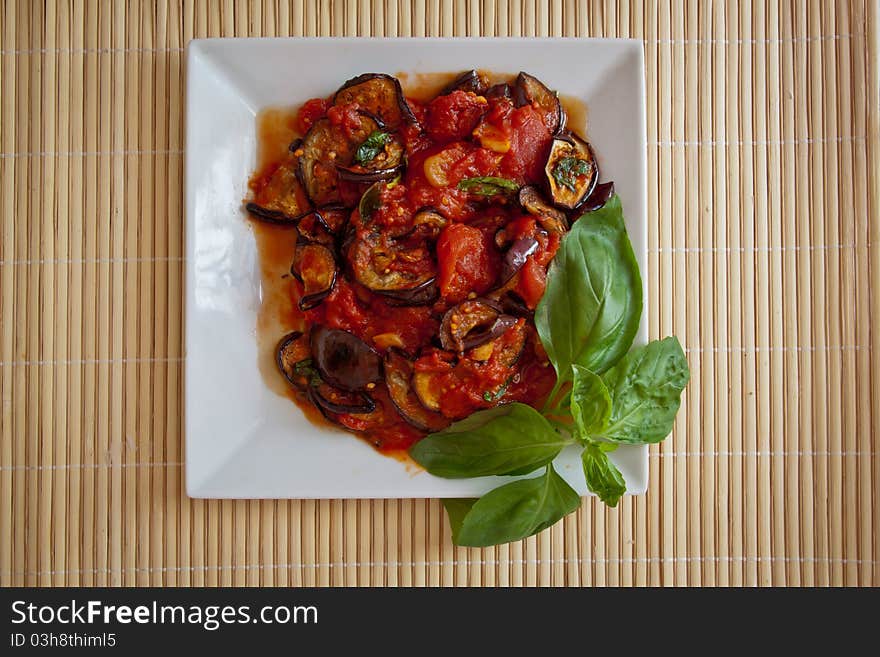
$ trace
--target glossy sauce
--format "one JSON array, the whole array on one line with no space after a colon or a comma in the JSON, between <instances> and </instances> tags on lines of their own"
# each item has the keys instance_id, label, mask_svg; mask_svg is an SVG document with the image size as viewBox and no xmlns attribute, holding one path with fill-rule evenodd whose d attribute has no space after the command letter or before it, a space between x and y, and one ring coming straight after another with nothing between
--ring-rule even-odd
<instances>
[{"instance_id":1,"label":"glossy sauce","mask_svg":"<svg viewBox=\"0 0 880 657\"><path fill-rule=\"evenodd\" d=\"M303 394L292 389L278 371L276 363L276 352L279 341L290 332L307 328L304 315L295 305L297 283L289 273L297 235L295 230L251 220L258 251L261 271L261 305L257 320L257 331L259 368L267 386L276 393L295 401L312 423L336 429ZM283 158L292 140L302 136L297 129L298 106L287 108L271 108L261 111L257 117L258 149L257 153L258 171L270 163ZM455 78L456 73L410 74L400 73L398 77L408 98L423 102L435 97L439 91ZM561 95L560 99L568 116L568 126L584 135L586 109L582 101ZM405 449L396 448L393 439L390 445L379 449L384 453L406 459ZM486 74L492 84L513 79L514 75L493 73ZM523 373L522 379L530 379L529 367ZM526 386L524 381L510 388Z\"/></svg>"}]
</instances>

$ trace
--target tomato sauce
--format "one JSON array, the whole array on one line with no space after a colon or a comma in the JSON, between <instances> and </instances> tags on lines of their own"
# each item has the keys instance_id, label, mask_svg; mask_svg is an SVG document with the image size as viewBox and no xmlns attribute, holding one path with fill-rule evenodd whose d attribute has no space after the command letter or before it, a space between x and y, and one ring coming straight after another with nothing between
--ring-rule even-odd
<instances>
[{"instance_id":1,"label":"tomato sauce","mask_svg":"<svg viewBox=\"0 0 880 657\"><path fill-rule=\"evenodd\" d=\"M405 354L412 368L410 393L443 425L485 408L516 400L538 406L555 383L555 375L538 338L531 314L543 294L548 266L559 246L560 235L547 231L507 193L484 195L485 190L466 187L475 179L501 178L516 186L540 184L552 137L546 117L533 105L516 106L509 97L491 97L461 90L439 96L435 93L451 76L402 78L412 118L391 131L407 155L402 175L378 184L376 207L364 211L362 197L370 184L340 180L339 195L348 219L327 242L341 262L332 288L317 306L300 310L304 285L288 273L298 238L296 229L254 222L263 278L263 300L258 323L261 370L273 389L296 400L314 422L338 424L360 435L384 453L400 455L427 433L424 427L403 414L391 390L381 380L365 389L375 406L369 413L319 412L307 395L288 386L275 368L275 352L279 339L288 332L318 325L351 333L381 357L393 350ZM310 99L296 110L263 112L258 119L259 167L250 182L253 199L258 203L278 200L279 188L303 183L294 166L286 178L280 174L292 157L301 157L302 149L291 155L286 146L325 118L349 137L361 131L364 111L360 102L333 106L332 97ZM487 342L453 350L443 338L455 330L443 325L445 316L464 301L485 299L489 313L505 313L507 329ZM425 281L435 281L437 295L426 301L400 303L399 297L380 291L387 281L413 281L406 291ZM500 280L507 248L521 239L533 239L538 244L508 281ZM292 190L290 208L309 204L308 196L300 189ZM506 298L515 298L521 313L507 315ZM309 234L320 223L308 215ZM492 75L490 83L511 78Z\"/></svg>"}]
</instances>

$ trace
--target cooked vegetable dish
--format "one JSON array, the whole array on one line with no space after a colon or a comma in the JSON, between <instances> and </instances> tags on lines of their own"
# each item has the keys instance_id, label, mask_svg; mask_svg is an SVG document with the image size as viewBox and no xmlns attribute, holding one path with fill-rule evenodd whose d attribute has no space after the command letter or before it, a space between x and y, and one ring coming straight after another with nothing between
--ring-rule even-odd
<instances>
[{"instance_id":1,"label":"cooked vegetable dish","mask_svg":"<svg viewBox=\"0 0 880 657\"><path fill-rule=\"evenodd\" d=\"M252 198L246 206L253 219L296 229L298 236L290 270L296 302L307 328L285 336L278 345L277 364L285 379L329 420L362 435L382 450L405 449L425 435L477 411L513 401L536 404L552 389L556 376L534 328L534 310L544 291L547 269L578 207L603 205L612 188L596 184L600 175L591 146L566 127L566 115L557 95L534 77L522 72L509 82L490 86L483 75L469 70L427 103L405 98L398 80L386 74L364 74L344 83L332 97L308 100L296 116L303 137L294 141L283 159L268 164L251 179Z\"/></svg>"},{"instance_id":2,"label":"cooked vegetable dish","mask_svg":"<svg viewBox=\"0 0 880 657\"><path fill-rule=\"evenodd\" d=\"M478 499L444 500L456 545L487 546L523 539L549 527L581 505L580 493L554 469L554 461L563 449L578 448L587 487L609 506L616 506L628 487L611 454L618 447L661 442L672 430L690 368L675 336L634 346L644 309L641 273L627 231L621 201L610 182L603 183L592 145L570 129L558 95L528 73L494 85L476 71L467 71L425 102L404 97L399 81L386 74L365 74L347 81L332 97L305 102L295 119L300 137L253 176L247 210L255 220L276 226L279 242L287 241L293 317L285 326L302 328L283 336L276 350L277 368L304 408L361 435L382 451L406 453L430 474L445 478L514 477Z\"/></svg>"}]
</instances>

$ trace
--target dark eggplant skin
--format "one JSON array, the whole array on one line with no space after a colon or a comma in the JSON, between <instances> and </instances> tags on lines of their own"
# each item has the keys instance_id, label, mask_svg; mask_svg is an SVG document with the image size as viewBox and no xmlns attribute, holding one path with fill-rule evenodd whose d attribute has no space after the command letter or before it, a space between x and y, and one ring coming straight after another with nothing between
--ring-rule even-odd
<instances>
[{"instance_id":1,"label":"dark eggplant skin","mask_svg":"<svg viewBox=\"0 0 880 657\"><path fill-rule=\"evenodd\" d=\"M408 423L420 431L431 432L441 430L452 422L440 414L426 408L412 387L413 367L412 363L400 350L392 348L387 351L384 362L385 381L389 392L389 396L399 415Z\"/></svg>"},{"instance_id":2,"label":"dark eggplant skin","mask_svg":"<svg viewBox=\"0 0 880 657\"><path fill-rule=\"evenodd\" d=\"M599 209L604 206L614 193L614 182L610 181L602 184L597 184L590 196L578 210L582 212L591 212Z\"/></svg>"},{"instance_id":3,"label":"dark eggplant skin","mask_svg":"<svg viewBox=\"0 0 880 657\"><path fill-rule=\"evenodd\" d=\"M373 132L379 128L377 123L368 113L359 113L361 121L356 132L353 136L338 126L334 126L327 117L315 121L304 137L298 162L297 177L311 203L318 207L341 203L342 198L339 189L339 167L349 167L358 147Z\"/></svg>"},{"instance_id":4,"label":"dark eggplant skin","mask_svg":"<svg viewBox=\"0 0 880 657\"><path fill-rule=\"evenodd\" d=\"M326 231L334 235L340 235L347 221L351 211L341 204L329 204L317 208L316 212Z\"/></svg>"},{"instance_id":5,"label":"dark eggplant skin","mask_svg":"<svg viewBox=\"0 0 880 657\"><path fill-rule=\"evenodd\" d=\"M280 372L291 385L300 390L305 390L310 382L297 374L295 367L300 362L306 360L310 357L310 350L308 337L301 331L294 331L281 338L276 349L276 364Z\"/></svg>"},{"instance_id":6,"label":"dark eggplant skin","mask_svg":"<svg viewBox=\"0 0 880 657\"><path fill-rule=\"evenodd\" d=\"M296 138L289 144L288 149L289 153L294 153L302 146L303 140L302 138Z\"/></svg>"},{"instance_id":7,"label":"dark eggplant skin","mask_svg":"<svg viewBox=\"0 0 880 657\"><path fill-rule=\"evenodd\" d=\"M310 386L307 391L307 395L310 400L322 413L329 420L336 423L336 419L327 414L365 414L373 412L376 407L375 402L367 395L363 393L353 393L335 390L327 384L316 386ZM349 397L344 401L332 400L329 395L336 394Z\"/></svg>"},{"instance_id":8,"label":"dark eggplant skin","mask_svg":"<svg viewBox=\"0 0 880 657\"><path fill-rule=\"evenodd\" d=\"M319 243L323 245L332 246L334 241L334 236L321 216L317 211L313 211L300 219L297 225L299 236L298 242L303 241Z\"/></svg>"},{"instance_id":9,"label":"dark eggplant skin","mask_svg":"<svg viewBox=\"0 0 880 657\"><path fill-rule=\"evenodd\" d=\"M568 219L565 213L549 204L535 186L523 186L518 193L518 200L521 207L527 212L535 216L544 229L551 233L563 234L567 231L569 226Z\"/></svg>"},{"instance_id":10,"label":"dark eggplant skin","mask_svg":"<svg viewBox=\"0 0 880 657\"><path fill-rule=\"evenodd\" d=\"M550 132L554 134L564 127L566 121L565 114L558 96L538 79L524 72L520 72L513 87L513 98L515 105L519 107L529 104L537 105L549 117L545 122Z\"/></svg>"},{"instance_id":11,"label":"dark eggplant skin","mask_svg":"<svg viewBox=\"0 0 880 657\"><path fill-rule=\"evenodd\" d=\"M266 223L287 227L294 226L299 219L311 211L311 207L305 194L298 176L299 163L296 155L288 155L284 162L274 169L268 177L263 180L262 189L255 200L245 204L245 208L252 217Z\"/></svg>"},{"instance_id":12,"label":"dark eggplant skin","mask_svg":"<svg viewBox=\"0 0 880 657\"><path fill-rule=\"evenodd\" d=\"M507 82L490 86L484 94L487 99L496 98L503 98L512 99L512 92L511 87Z\"/></svg>"},{"instance_id":13,"label":"dark eggplant skin","mask_svg":"<svg viewBox=\"0 0 880 657\"><path fill-rule=\"evenodd\" d=\"M490 326L483 330L469 333L462 342L463 352L476 348L501 336L517 323L517 318L510 315L500 314Z\"/></svg>"},{"instance_id":14,"label":"dark eggplant skin","mask_svg":"<svg viewBox=\"0 0 880 657\"><path fill-rule=\"evenodd\" d=\"M310 333L310 344L315 365L323 380L332 385L346 391L355 392L361 391L382 380L382 360L378 353L358 337L344 330L315 326Z\"/></svg>"},{"instance_id":15,"label":"dark eggplant skin","mask_svg":"<svg viewBox=\"0 0 880 657\"><path fill-rule=\"evenodd\" d=\"M291 216L281 211L268 209L251 202L247 202L245 208L250 215L262 222L278 226L289 227L296 227L300 219L306 215L295 216Z\"/></svg>"},{"instance_id":16,"label":"dark eggplant skin","mask_svg":"<svg viewBox=\"0 0 880 657\"><path fill-rule=\"evenodd\" d=\"M537 240L532 237L523 237L514 241L505 254L501 267L499 281L502 285L507 282L525 265L527 258L536 252L539 245Z\"/></svg>"},{"instance_id":17,"label":"dark eggplant skin","mask_svg":"<svg viewBox=\"0 0 880 657\"><path fill-rule=\"evenodd\" d=\"M599 170L591 145L570 131L554 136L545 169L545 177L553 204L567 210L574 210L583 205L593 192L597 184L599 176ZM577 187L573 190L561 185L555 180L553 173L557 166L566 158L573 158L586 162L589 167L588 173L584 174L585 180L579 181Z\"/></svg>"},{"instance_id":18,"label":"dark eggplant skin","mask_svg":"<svg viewBox=\"0 0 880 657\"><path fill-rule=\"evenodd\" d=\"M357 102L362 109L379 117L384 125L393 130L398 128L402 123L416 123L416 119L407 103L399 81L395 77L381 73L364 73L345 82L334 95L333 104L338 105Z\"/></svg>"},{"instance_id":19,"label":"dark eggplant skin","mask_svg":"<svg viewBox=\"0 0 880 657\"><path fill-rule=\"evenodd\" d=\"M423 207L417 211L413 217L413 224L418 227L419 226L427 225L438 232L449 223L448 219L436 209L431 207Z\"/></svg>"},{"instance_id":20,"label":"dark eggplant skin","mask_svg":"<svg viewBox=\"0 0 880 657\"><path fill-rule=\"evenodd\" d=\"M393 167L371 171L359 171L351 167L347 167L337 166L338 175L340 179L352 182L361 183L373 183L390 180L402 174L405 165L402 163Z\"/></svg>"},{"instance_id":21,"label":"dark eggplant skin","mask_svg":"<svg viewBox=\"0 0 880 657\"><path fill-rule=\"evenodd\" d=\"M464 301L446 311L441 321L439 336L443 349L460 353L480 345L493 339L505 331L510 325L507 319L498 321L502 315L496 302L485 299L474 299Z\"/></svg>"},{"instance_id":22,"label":"dark eggplant skin","mask_svg":"<svg viewBox=\"0 0 880 657\"><path fill-rule=\"evenodd\" d=\"M374 291L383 297L388 305L393 306L420 306L433 304L439 296L439 289L436 282L436 278L433 277L415 287L401 290L394 290Z\"/></svg>"},{"instance_id":23,"label":"dark eggplant skin","mask_svg":"<svg viewBox=\"0 0 880 657\"><path fill-rule=\"evenodd\" d=\"M290 270L291 274L303 284L304 293L299 302L299 308L303 311L309 310L317 306L330 294L336 283L339 268L332 248L326 244L300 239L297 244L293 262ZM317 272L303 271L300 264L303 257L307 256L310 251L313 259L318 257L323 259L325 265L333 269L329 272Z\"/></svg>"},{"instance_id":24,"label":"dark eggplant skin","mask_svg":"<svg viewBox=\"0 0 880 657\"><path fill-rule=\"evenodd\" d=\"M504 313L518 317L531 318L534 316L534 311L528 307L522 298L513 290L508 290L503 291L498 297L498 301Z\"/></svg>"},{"instance_id":25,"label":"dark eggplant skin","mask_svg":"<svg viewBox=\"0 0 880 657\"><path fill-rule=\"evenodd\" d=\"M301 311L306 311L317 307L329 294L332 290L332 286L325 290L321 291L301 297L298 306Z\"/></svg>"},{"instance_id":26,"label":"dark eggplant skin","mask_svg":"<svg viewBox=\"0 0 880 657\"><path fill-rule=\"evenodd\" d=\"M440 96L446 95L457 90L474 93L478 95L484 95L488 87L485 79L475 70L471 70L463 73L457 77L438 94Z\"/></svg>"},{"instance_id":27,"label":"dark eggplant skin","mask_svg":"<svg viewBox=\"0 0 880 657\"><path fill-rule=\"evenodd\" d=\"M394 239L401 243L411 244L428 239L435 240L441 231L450 222L439 211L431 207L423 207L414 214L412 221L412 227L406 230L401 235L396 235Z\"/></svg>"}]
</instances>

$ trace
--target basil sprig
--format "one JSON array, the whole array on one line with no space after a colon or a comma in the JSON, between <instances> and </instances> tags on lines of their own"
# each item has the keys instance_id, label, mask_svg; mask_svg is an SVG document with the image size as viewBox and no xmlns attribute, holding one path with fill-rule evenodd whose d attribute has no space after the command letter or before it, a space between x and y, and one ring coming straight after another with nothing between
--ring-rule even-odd
<instances>
[{"instance_id":1,"label":"basil sprig","mask_svg":"<svg viewBox=\"0 0 880 657\"><path fill-rule=\"evenodd\" d=\"M372 132L359 146L356 151L354 157L354 162L361 165L365 165L374 159L383 151L386 144L391 138L391 134L387 132L377 130Z\"/></svg>"},{"instance_id":2,"label":"basil sprig","mask_svg":"<svg viewBox=\"0 0 880 657\"><path fill-rule=\"evenodd\" d=\"M616 506L627 488L623 476L608 456L619 444L639 445L661 441L671 432L682 392L689 379L688 362L675 336L631 349L643 306L641 277L626 231L619 197L614 196L600 209L581 216L564 239L548 273L546 290L536 310L535 321L539 337L558 374L542 414L526 404L514 403L480 411L419 442L409 452L430 473L447 478L526 475L544 467L543 475L509 482L475 500L444 500L456 545L487 546L519 540L549 527L581 505L577 492L553 469L552 461L566 446L579 446L586 486L610 506Z\"/></svg>"}]
</instances>

